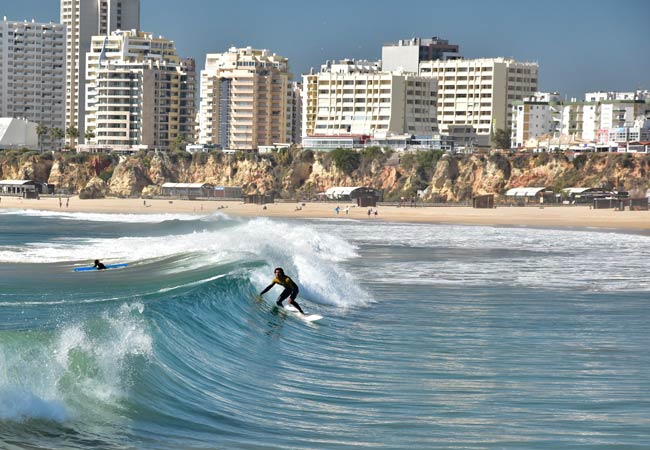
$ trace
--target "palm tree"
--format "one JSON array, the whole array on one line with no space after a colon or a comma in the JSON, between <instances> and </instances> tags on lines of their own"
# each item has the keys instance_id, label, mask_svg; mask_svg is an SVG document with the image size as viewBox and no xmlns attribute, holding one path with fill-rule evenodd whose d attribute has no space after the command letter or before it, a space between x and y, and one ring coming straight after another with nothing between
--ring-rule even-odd
<instances>
[{"instance_id":1,"label":"palm tree","mask_svg":"<svg viewBox=\"0 0 650 450\"><path fill-rule=\"evenodd\" d=\"M58 142L65 136L64 132L60 128L54 127L49 129L48 133L50 138L52 139L53 143Z\"/></svg>"},{"instance_id":2,"label":"palm tree","mask_svg":"<svg viewBox=\"0 0 650 450\"><path fill-rule=\"evenodd\" d=\"M85 130L84 137L86 141L87 141L91 140L95 138L95 134L93 129L89 128Z\"/></svg>"},{"instance_id":3,"label":"palm tree","mask_svg":"<svg viewBox=\"0 0 650 450\"><path fill-rule=\"evenodd\" d=\"M65 134L66 136L69 140L71 145L74 145L79 135L79 132L77 128L73 126L71 126L66 129Z\"/></svg>"},{"instance_id":4,"label":"palm tree","mask_svg":"<svg viewBox=\"0 0 650 450\"><path fill-rule=\"evenodd\" d=\"M43 149L42 148L43 143L42 141L44 136L48 134L48 127L41 123L39 123L36 130L39 140L40 150L42 154Z\"/></svg>"}]
</instances>

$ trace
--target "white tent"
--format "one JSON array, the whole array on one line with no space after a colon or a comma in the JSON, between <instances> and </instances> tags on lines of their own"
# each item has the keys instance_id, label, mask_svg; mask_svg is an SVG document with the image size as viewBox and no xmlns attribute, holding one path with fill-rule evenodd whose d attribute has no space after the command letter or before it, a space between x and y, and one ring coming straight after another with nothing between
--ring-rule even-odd
<instances>
[{"instance_id":1,"label":"white tent","mask_svg":"<svg viewBox=\"0 0 650 450\"><path fill-rule=\"evenodd\" d=\"M22 119L6 118L0 118L0 149L25 148L35 150L38 148L37 124Z\"/></svg>"}]
</instances>

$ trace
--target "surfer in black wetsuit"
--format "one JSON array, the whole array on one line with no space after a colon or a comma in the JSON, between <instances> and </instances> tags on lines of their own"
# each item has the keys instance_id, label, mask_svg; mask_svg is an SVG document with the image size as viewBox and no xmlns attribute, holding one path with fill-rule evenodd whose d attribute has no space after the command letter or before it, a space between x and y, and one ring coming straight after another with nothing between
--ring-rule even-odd
<instances>
[{"instance_id":1,"label":"surfer in black wetsuit","mask_svg":"<svg viewBox=\"0 0 650 450\"><path fill-rule=\"evenodd\" d=\"M106 269L105 265L98 260L96 260L94 262L94 266L92 266L98 269L96 270L102 270Z\"/></svg>"},{"instance_id":2,"label":"surfer in black wetsuit","mask_svg":"<svg viewBox=\"0 0 650 450\"><path fill-rule=\"evenodd\" d=\"M268 291L277 283L285 288L278 298L276 304L281 307L284 300L288 298L288 303L296 308L300 313L304 315L304 312L296 301L299 291L297 284L289 277L284 272L282 268L276 268L274 272L275 276L270 285L265 288L260 294L260 296L264 295Z\"/></svg>"}]
</instances>

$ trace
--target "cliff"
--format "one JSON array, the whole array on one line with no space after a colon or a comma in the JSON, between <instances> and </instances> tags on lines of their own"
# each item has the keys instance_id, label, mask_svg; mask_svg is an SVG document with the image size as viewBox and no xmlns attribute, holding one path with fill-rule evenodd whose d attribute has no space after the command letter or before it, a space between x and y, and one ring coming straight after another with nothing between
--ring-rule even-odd
<instances>
[{"instance_id":1,"label":"cliff","mask_svg":"<svg viewBox=\"0 0 650 450\"><path fill-rule=\"evenodd\" d=\"M332 186L351 186L362 185L383 190L385 199L390 200L413 196L420 190L424 200L448 202L468 201L475 195L489 193L501 194L511 187L530 186L547 186L558 190L568 187L601 187L626 190L642 196L650 186L650 154L586 154L573 157L562 154L513 154L499 153L453 156L431 151L405 154L385 153L378 149L367 149L360 153L343 150L327 153L317 153L295 149L270 155L225 155L220 153L202 154L143 152L128 157L124 156L0 151L0 179L27 179L54 184L58 190L80 193L82 197L120 196L127 197L159 194L163 182L201 182L223 185L241 186L245 193L272 193L285 198L310 198Z\"/></svg>"}]
</instances>

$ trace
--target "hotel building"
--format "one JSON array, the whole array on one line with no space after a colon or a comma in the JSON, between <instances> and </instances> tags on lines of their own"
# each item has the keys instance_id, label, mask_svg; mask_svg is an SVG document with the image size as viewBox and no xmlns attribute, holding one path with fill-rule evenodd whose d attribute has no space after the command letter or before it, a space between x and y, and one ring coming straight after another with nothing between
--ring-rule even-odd
<instances>
[{"instance_id":1,"label":"hotel building","mask_svg":"<svg viewBox=\"0 0 650 450\"><path fill-rule=\"evenodd\" d=\"M509 133L512 127L512 110L513 102L531 96L537 91L538 79L538 65L534 63L525 63L503 58L491 59L465 59L428 61L420 63L420 76L433 77L438 80L438 92L437 115L440 132L454 137L458 145L486 147L490 145L491 134L500 128Z\"/></svg>"},{"instance_id":2,"label":"hotel building","mask_svg":"<svg viewBox=\"0 0 650 450\"><path fill-rule=\"evenodd\" d=\"M18 22L8 21L5 17L0 23L0 117L20 118L51 128L64 129L65 75L65 26L52 23ZM47 134L41 138L41 144L45 147L53 144Z\"/></svg>"},{"instance_id":3,"label":"hotel building","mask_svg":"<svg viewBox=\"0 0 650 450\"><path fill-rule=\"evenodd\" d=\"M248 48L231 48L226 52L206 55L205 69L201 72L200 105L198 117L199 143L218 145L223 149L244 150L255 150L262 146L268 146L278 143L284 143L291 139L292 119L293 107L290 103L293 93L287 58L271 53L267 49L261 50Z\"/></svg>"},{"instance_id":4,"label":"hotel building","mask_svg":"<svg viewBox=\"0 0 650 450\"><path fill-rule=\"evenodd\" d=\"M415 74L382 71L378 62L344 60L339 62L328 62L321 67L320 72L303 75L303 138L309 136L322 136L367 135L373 137L384 137L397 134L422 135L430 136L437 133L436 106L436 80L430 77L422 77Z\"/></svg>"},{"instance_id":5,"label":"hotel building","mask_svg":"<svg viewBox=\"0 0 650 450\"><path fill-rule=\"evenodd\" d=\"M182 60L176 53L174 42L148 33L132 31L115 31L108 37L98 36L93 38L91 49L87 56L86 102L87 106L86 124L88 128L93 130L95 136L92 140L92 145L109 147L122 150L138 148L168 149L182 140L190 142L194 141L195 125L195 66L193 60Z\"/></svg>"},{"instance_id":6,"label":"hotel building","mask_svg":"<svg viewBox=\"0 0 650 450\"><path fill-rule=\"evenodd\" d=\"M83 142L83 137L86 129L85 120L85 107L84 103L86 54L90 49L93 36L106 36L116 30L140 29L140 0L61 0L60 7L60 20L67 28L66 51L66 98L65 127L75 126L79 132L79 142Z\"/></svg>"}]
</instances>

